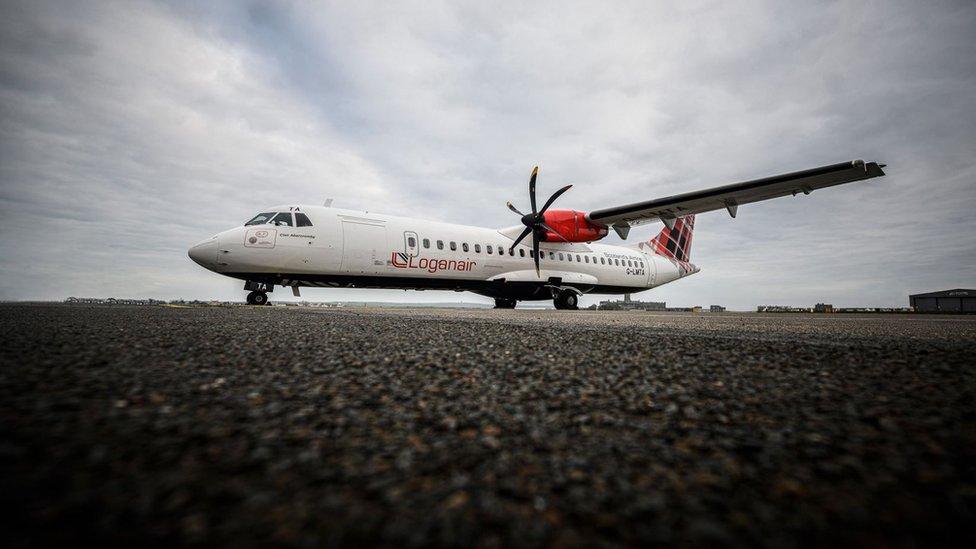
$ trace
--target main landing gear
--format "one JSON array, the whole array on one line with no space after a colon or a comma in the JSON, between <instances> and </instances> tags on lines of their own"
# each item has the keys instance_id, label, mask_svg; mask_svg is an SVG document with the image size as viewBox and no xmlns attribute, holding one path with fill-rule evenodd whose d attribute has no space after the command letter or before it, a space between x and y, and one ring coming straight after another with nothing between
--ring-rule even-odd
<instances>
[{"instance_id":1,"label":"main landing gear","mask_svg":"<svg viewBox=\"0 0 976 549\"><path fill-rule=\"evenodd\" d=\"M554 297L554 304L556 309L565 310L574 310L578 309L578 296L575 292L568 290L561 290Z\"/></svg>"},{"instance_id":2,"label":"main landing gear","mask_svg":"<svg viewBox=\"0 0 976 549\"><path fill-rule=\"evenodd\" d=\"M515 309L517 301L515 299L507 298L495 298L495 309Z\"/></svg>"},{"instance_id":3,"label":"main landing gear","mask_svg":"<svg viewBox=\"0 0 976 549\"><path fill-rule=\"evenodd\" d=\"M268 305L268 297L265 292L257 291L252 291L247 295L246 299L248 304L253 305Z\"/></svg>"}]
</instances>

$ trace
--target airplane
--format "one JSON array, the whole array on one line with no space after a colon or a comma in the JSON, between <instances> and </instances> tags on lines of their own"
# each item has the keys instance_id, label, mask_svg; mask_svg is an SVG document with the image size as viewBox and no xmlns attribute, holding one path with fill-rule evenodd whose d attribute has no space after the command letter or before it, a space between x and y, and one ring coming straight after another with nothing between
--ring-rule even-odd
<instances>
[{"instance_id":1,"label":"airplane","mask_svg":"<svg viewBox=\"0 0 976 549\"><path fill-rule=\"evenodd\" d=\"M555 192L538 208L536 197L537 166L529 178L530 209L525 214L509 202L506 206L521 218L521 225L499 229L438 222L330 207L331 199L325 206L285 205L266 208L242 225L222 232L191 247L187 253L194 262L214 272L245 281L248 305L264 305L275 286L290 287L296 297L303 287L371 288L468 291L494 299L496 309L513 309L519 301L552 299L557 309L577 309L581 294L627 294L651 289L699 272L690 255L696 214L725 209L734 219L740 205L786 196L809 195L813 190L884 176L884 164L856 160L593 211L550 209L554 201L573 186L568 184ZM664 226L654 238L629 245L609 245L596 243L613 231L625 241L632 226L660 220Z\"/></svg>"}]
</instances>

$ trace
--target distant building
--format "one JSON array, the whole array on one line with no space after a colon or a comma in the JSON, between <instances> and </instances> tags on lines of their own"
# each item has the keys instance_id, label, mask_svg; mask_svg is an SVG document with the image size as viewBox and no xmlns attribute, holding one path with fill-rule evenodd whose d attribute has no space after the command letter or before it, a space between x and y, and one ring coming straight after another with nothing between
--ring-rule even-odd
<instances>
[{"instance_id":1,"label":"distant building","mask_svg":"<svg viewBox=\"0 0 976 549\"><path fill-rule=\"evenodd\" d=\"M609 300L601 301L597 308L600 310L660 310L662 311L666 309L666 302L645 302L632 300L630 294L625 294L623 300Z\"/></svg>"},{"instance_id":2,"label":"distant building","mask_svg":"<svg viewBox=\"0 0 976 549\"><path fill-rule=\"evenodd\" d=\"M834 309L832 304L817 303L814 308L813 312L818 313L833 313Z\"/></svg>"},{"instance_id":3,"label":"distant building","mask_svg":"<svg viewBox=\"0 0 976 549\"><path fill-rule=\"evenodd\" d=\"M812 312L812 309L808 307L797 307L778 305L759 305L757 308L757 312L762 313L788 313L803 312L807 313Z\"/></svg>"},{"instance_id":4,"label":"distant building","mask_svg":"<svg viewBox=\"0 0 976 549\"><path fill-rule=\"evenodd\" d=\"M726 311L726 307L719 305L711 305L709 309L710 312L722 312Z\"/></svg>"},{"instance_id":5,"label":"distant building","mask_svg":"<svg viewBox=\"0 0 976 549\"><path fill-rule=\"evenodd\" d=\"M164 301L152 299L129 299L107 298L80 298L71 296L64 300L65 303L76 304L97 304L120 305L160 305L165 303Z\"/></svg>"},{"instance_id":6,"label":"distant building","mask_svg":"<svg viewBox=\"0 0 976 549\"><path fill-rule=\"evenodd\" d=\"M909 296L910 305L916 312L937 313L976 313L976 290L970 289L954 289L913 295Z\"/></svg>"}]
</instances>

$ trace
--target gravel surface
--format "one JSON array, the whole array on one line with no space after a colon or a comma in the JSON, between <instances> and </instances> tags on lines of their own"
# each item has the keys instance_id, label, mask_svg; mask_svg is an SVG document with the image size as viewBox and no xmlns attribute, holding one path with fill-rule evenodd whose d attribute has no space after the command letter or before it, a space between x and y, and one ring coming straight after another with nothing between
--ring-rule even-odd
<instances>
[{"instance_id":1,"label":"gravel surface","mask_svg":"<svg viewBox=\"0 0 976 549\"><path fill-rule=\"evenodd\" d=\"M0 491L8 547L90 540L106 543L230 543L440 545L488 546L686 544L792 546L841 545L976 545L975 317L628 313L464 310L321 310L275 307L186 308L37 305L1 305L0 323L6 336L0 355Z\"/></svg>"}]
</instances>

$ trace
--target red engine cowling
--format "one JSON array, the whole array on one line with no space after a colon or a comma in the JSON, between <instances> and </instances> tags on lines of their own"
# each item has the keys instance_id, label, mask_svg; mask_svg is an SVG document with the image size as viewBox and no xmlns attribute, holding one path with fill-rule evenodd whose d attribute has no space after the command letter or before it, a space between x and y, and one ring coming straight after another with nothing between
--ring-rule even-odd
<instances>
[{"instance_id":1,"label":"red engine cowling","mask_svg":"<svg viewBox=\"0 0 976 549\"><path fill-rule=\"evenodd\" d=\"M586 213L573 210L547 210L544 214L545 223L560 234L554 234L547 230L543 240L551 242L567 241L572 242L588 242L603 239L608 233L608 229L590 222L586 217Z\"/></svg>"}]
</instances>

